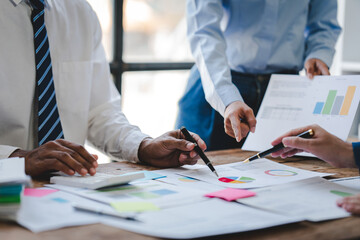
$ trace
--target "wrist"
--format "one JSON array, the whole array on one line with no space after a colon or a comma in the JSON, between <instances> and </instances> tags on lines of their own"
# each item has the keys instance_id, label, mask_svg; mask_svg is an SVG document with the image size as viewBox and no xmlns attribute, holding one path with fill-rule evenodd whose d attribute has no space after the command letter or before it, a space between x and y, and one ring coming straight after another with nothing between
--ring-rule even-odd
<instances>
[{"instance_id":1,"label":"wrist","mask_svg":"<svg viewBox=\"0 0 360 240\"><path fill-rule=\"evenodd\" d=\"M21 150L23 149L19 149L15 150L12 154L11 153L9 157L11 158L12 157L26 157L26 156L28 152L29 151Z\"/></svg>"},{"instance_id":2,"label":"wrist","mask_svg":"<svg viewBox=\"0 0 360 240\"><path fill-rule=\"evenodd\" d=\"M147 147L149 146L152 140L152 138L151 137L147 137L143 139L139 146L138 153L138 157L139 161L145 163L146 161L146 154L147 156L146 151Z\"/></svg>"}]
</instances>

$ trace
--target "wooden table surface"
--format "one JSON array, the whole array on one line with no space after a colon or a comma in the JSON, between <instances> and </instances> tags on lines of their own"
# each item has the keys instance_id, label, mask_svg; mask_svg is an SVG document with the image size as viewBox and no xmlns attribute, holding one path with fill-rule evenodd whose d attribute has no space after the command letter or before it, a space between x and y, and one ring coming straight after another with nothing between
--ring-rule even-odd
<instances>
[{"instance_id":1,"label":"wooden table surface","mask_svg":"<svg viewBox=\"0 0 360 240\"><path fill-rule=\"evenodd\" d=\"M360 239L360 217L353 217L336 220L328 221L317 223L312 223L307 221L258 230L240 233L203 238L201 239L219 239L223 240L246 239L308 239ZM0 223L0 240L41 240L45 239L54 240L66 239L93 240L103 240L122 239L126 240L153 239L158 239L134 233L100 224L89 225L77 227L71 227L35 234L21 227L14 223ZM345 177L358 176L359 174L358 169L340 169L332 167L326 163L314 158L295 157L288 159L271 159L278 162L291 166L303 169L321 172L334 173L329 179ZM251 156L253 152L238 150L225 150L221 151L208 152L207 155L214 164L217 165L235 162ZM114 174L145 169L152 170L157 168L122 162L115 163L103 164L98 168L98 172L112 173ZM33 181L38 188L49 181L47 179Z\"/></svg>"}]
</instances>

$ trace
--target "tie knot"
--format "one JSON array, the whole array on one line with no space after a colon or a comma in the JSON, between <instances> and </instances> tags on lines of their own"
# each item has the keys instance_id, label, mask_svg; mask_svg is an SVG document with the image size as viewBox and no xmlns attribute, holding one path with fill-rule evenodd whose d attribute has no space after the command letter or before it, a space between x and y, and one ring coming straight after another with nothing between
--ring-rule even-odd
<instances>
[{"instance_id":1,"label":"tie knot","mask_svg":"<svg viewBox=\"0 0 360 240\"><path fill-rule=\"evenodd\" d=\"M45 5L44 1L46 0L29 0L32 6L36 9L40 10L44 9L44 3Z\"/></svg>"}]
</instances>

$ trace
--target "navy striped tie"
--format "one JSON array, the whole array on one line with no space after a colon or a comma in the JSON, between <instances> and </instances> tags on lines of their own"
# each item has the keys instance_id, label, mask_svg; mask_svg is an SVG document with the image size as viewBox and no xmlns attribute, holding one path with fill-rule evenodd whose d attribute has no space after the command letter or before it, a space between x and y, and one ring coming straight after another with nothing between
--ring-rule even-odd
<instances>
[{"instance_id":1,"label":"navy striped tie","mask_svg":"<svg viewBox=\"0 0 360 240\"><path fill-rule=\"evenodd\" d=\"M35 54L37 91L38 95L38 142L39 146L49 141L55 140L60 138L64 138L56 101L55 90L54 86L52 68L48 38L44 18L44 0L30 0L33 9L32 11L31 18L34 34L34 44Z\"/></svg>"}]
</instances>

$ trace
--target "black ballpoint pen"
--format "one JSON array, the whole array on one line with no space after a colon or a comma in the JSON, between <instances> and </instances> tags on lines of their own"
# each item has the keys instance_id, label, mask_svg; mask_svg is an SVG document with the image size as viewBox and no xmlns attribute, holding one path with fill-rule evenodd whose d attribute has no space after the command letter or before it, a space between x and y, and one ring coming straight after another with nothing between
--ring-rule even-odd
<instances>
[{"instance_id":1,"label":"black ballpoint pen","mask_svg":"<svg viewBox=\"0 0 360 240\"><path fill-rule=\"evenodd\" d=\"M285 147L282 142L269 149L262 152L260 152L243 161L245 163L249 162L256 159L262 158L267 155L280 150ZM308 130L298 135L297 136L297 137L306 138L310 138L314 135L314 131L311 129Z\"/></svg>"},{"instance_id":2,"label":"black ballpoint pen","mask_svg":"<svg viewBox=\"0 0 360 240\"><path fill-rule=\"evenodd\" d=\"M181 127L181 131L185 137L185 139L195 144L195 146L194 150L198 153L201 158L214 174L218 177L220 177L219 176L216 171L214 167L211 163L210 161L202 150L198 145L195 139L193 138L185 127Z\"/></svg>"}]
</instances>

